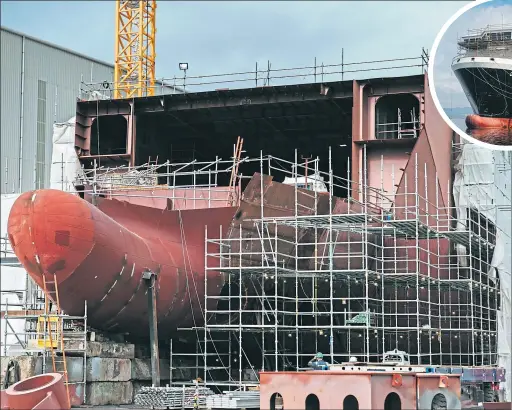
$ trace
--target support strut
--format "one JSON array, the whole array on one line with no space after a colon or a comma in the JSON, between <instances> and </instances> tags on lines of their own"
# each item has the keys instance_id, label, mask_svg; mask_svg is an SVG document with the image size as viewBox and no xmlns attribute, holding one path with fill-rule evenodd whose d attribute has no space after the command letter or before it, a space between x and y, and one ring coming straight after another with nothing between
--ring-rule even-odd
<instances>
[{"instance_id":1,"label":"support strut","mask_svg":"<svg viewBox=\"0 0 512 410\"><path fill-rule=\"evenodd\" d=\"M143 278L145 281L147 289L147 296L149 321L150 343L152 379L152 385L155 387L160 387L159 351L158 340L158 327L156 303L157 300L155 282L156 284L156 273L146 270L143 274Z\"/></svg>"}]
</instances>

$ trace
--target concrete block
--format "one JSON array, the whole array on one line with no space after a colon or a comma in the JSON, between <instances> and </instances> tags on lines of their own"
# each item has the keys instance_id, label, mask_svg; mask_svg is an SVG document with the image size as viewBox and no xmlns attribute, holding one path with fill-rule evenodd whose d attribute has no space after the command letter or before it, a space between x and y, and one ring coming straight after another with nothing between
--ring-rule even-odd
<instances>
[{"instance_id":1,"label":"concrete block","mask_svg":"<svg viewBox=\"0 0 512 410\"><path fill-rule=\"evenodd\" d=\"M133 359L135 356L135 348L134 344L127 343L107 342L89 342L87 346L87 355L91 357L117 358L124 359Z\"/></svg>"},{"instance_id":2,"label":"concrete block","mask_svg":"<svg viewBox=\"0 0 512 410\"><path fill-rule=\"evenodd\" d=\"M84 404L83 399L83 391L85 387L85 383L75 384L70 383L69 386L69 390L71 405L74 406L80 406Z\"/></svg>"},{"instance_id":3,"label":"concrete block","mask_svg":"<svg viewBox=\"0 0 512 410\"><path fill-rule=\"evenodd\" d=\"M39 356L19 356L15 357L0 357L2 382L4 376L8 361L12 359L18 361L20 368L20 376L21 380L37 375L42 374L42 370L43 358ZM79 357L66 357L66 362L69 382L74 383L83 381L83 358ZM61 357L57 357L57 372L62 372L64 369ZM52 371L52 361L50 356L46 360L46 371L48 372Z\"/></svg>"},{"instance_id":4,"label":"concrete block","mask_svg":"<svg viewBox=\"0 0 512 410\"><path fill-rule=\"evenodd\" d=\"M151 354L150 353L150 349L148 345L146 344L138 344L136 345L135 346L135 357L144 359L145 358L149 358Z\"/></svg>"},{"instance_id":5,"label":"concrete block","mask_svg":"<svg viewBox=\"0 0 512 410\"><path fill-rule=\"evenodd\" d=\"M92 342L87 342L86 352L88 357L116 358L131 359L135 357L135 346L129 343L103 342L94 341ZM84 344L83 340L69 340L66 344L66 349L83 349ZM70 357L74 352L69 352Z\"/></svg>"},{"instance_id":6,"label":"concrete block","mask_svg":"<svg viewBox=\"0 0 512 410\"><path fill-rule=\"evenodd\" d=\"M18 362L20 370L20 379L22 380L42 373L42 358L34 356L25 356L4 356L0 357L0 370L1 372L0 379L2 383L4 378L6 369L9 361L14 360Z\"/></svg>"},{"instance_id":7,"label":"concrete block","mask_svg":"<svg viewBox=\"0 0 512 410\"><path fill-rule=\"evenodd\" d=\"M126 381L128 382L99 382L87 383L86 391L87 393L86 400L86 404L93 406L116 405L120 405L131 404L133 401L133 387L132 382Z\"/></svg>"},{"instance_id":8,"label":"concrete block","mask_svg":"<svg viewBox=\"0 0 512 410\"><path fill-rule=\"evenodd\" d=\"M119 343L124 343L125 341L125 336L122 334L117 333L99 332L91 332L90 335L90 339L91 341L102 342L106 342L113 341Z\"/></svg>"},{"instance_id":9,"label":"concrete block","mask_svg":"<svg viewBox=\"0 0 512 410\"><path fill-rule=\"evenodd\" d=\"M64 341L64 346L67 355L71 356L75 355L76 356L84 355L83 354L82 352L75 352L72 350L83 350L84 348L84 344L85 344L83 339L69 339Z\"/></svg>"},{"instance_id":10,"label":"concrete block","mask_svg":"<svg viewBox=\"0 0 512 410\"><path fill-rule=\"evenodd\" d=\"M131 379L134 380L141 381L152 380L151 359L140 359L136 358L131 360ZM170 368L169 369L170 364L169 360L164 359L160 359L160 380L169 380Z\"/></svg>"},{"instance_id":11,"label":"concrete block","mask_svg":"<svg viewBox=\"0 0 512 410\"><path fill-rule=\"evenodd\" d=\"M87 359L87 366L86 373L88 382L105 382L109 381L114 382L121 382L130 381L131 375L131 359L105 358L100 358L94 357Z\"/></svg>"}]
</instances>

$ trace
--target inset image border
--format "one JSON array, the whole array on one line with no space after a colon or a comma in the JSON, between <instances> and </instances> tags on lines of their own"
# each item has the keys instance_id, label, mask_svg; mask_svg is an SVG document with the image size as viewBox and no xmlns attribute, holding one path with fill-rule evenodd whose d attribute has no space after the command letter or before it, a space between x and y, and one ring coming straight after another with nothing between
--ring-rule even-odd
<instances>
[{"instance_id":1,"label":"inset image border","mask_svg":"<svg viewBox=\"0 0 512 410\"><path fill-rule=\"evenodd\" d=\"M444 36L448 30L455 21L469 10L486 3L491 3L495 0L476 0L468 3L455 13L443 26L437 35L431 50L428 67L428 71L430 90L434 103L444 121L456 132L463 138L477 145L493 150L512 151L512 145L497 145L484 142L477 139L468 134L463 130L453 121L449 118L440 102L436 91L435 82L435 61L439 46ZM510 4L512 5L512 0Z\"/></svg>"}]
</instances>

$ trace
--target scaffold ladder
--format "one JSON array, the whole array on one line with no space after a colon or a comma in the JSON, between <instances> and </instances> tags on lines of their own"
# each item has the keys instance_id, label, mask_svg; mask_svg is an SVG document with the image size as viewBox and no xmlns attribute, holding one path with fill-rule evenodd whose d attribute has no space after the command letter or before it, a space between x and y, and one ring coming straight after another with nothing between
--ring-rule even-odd
<instances>
[{"instance_id":1,"label":"scaffold ladder","mask_svg":"<svg viewBox=\"0 0 512 410\"><path fill-rule=\"evenodd\" d=\"M47 281L45 273L43 276L43 289L45 297L45 301L44 318L38 320L38 327L42 323L42 333L41 328L37 329L39 334L43 333L45 335L43 343L44 349L49 348L51 356L53 372L62 374L66 388L66 392L68 401L69 408L71 407L69 389L69 384L63 333L64 329L62 317L62 312L60 308L60 302L56 274L53 275L53 281ZM51 314L50 304L50 300L54 300L56 310L55 314ZM56 354L56 350L60 350L62 356L62 360L58 360ZM48 290L48 284L53 285L54 290ZM62 369L58 370L57 364L62 363ZM49 342L47 344L46 334L48 330ZM54 327L56 335L53 337L52 327Z\"/></svg>"}]
</instances>

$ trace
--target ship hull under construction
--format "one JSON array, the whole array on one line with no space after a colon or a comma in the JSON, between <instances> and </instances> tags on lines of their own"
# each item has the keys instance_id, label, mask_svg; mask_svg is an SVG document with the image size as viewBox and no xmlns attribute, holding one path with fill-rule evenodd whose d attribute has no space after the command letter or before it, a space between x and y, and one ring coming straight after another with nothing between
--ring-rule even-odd
<instances>
[{"instance_id":1,"label":"ship hull under construction","mask_svg":"<svg viewBox=\"0 0 512 410\"><path fill-rule=\"evenodd\" d=\"M209 243L205 250L205 232L231 240L231 253L241 255L241 248L250 240L252 252L249 259L237 260L235 256L229 261L230 266L258 264L264 243L260 242L257 221L260 216L263 201L263 214L269 217L285 217L293 215L295 199L301 204L300 215L329 214L331 208L348 210L345 200L327 195L313 196L305 190L274 181L272 177L256 173L248 183L237 206L229 206L231 195L223 194L227 199L212 207L202 203L192 209L186 209L187 203L175 204L169 200L141 200L136 191L116 199L107 196L94 199L88 195L83 199L76 195L56 190L39 190L23 193L14 204L9 217L9 239L18 258L38 285L44 288L43 275L46 279L50 297L54 296L54 273L58 284L61 308L68 314L79 316L86 300L88 305L88 322L95 328L113 332L129 333L137 337L147 335L148 316L146 290L143 275L147 271L156 274L157 298L157 315L162 338L179 327L195 326L204 324L205 278L208 312L213 313L218 306L214 296L221 296L225 282L220 263L218 270L205 268L219 263L214 256L216 244ZM323 257L314 257L314 248L306 244L312 240L313 229L299 227L300 247L296 250L290 239L296 234L293 227L278 233L280 246L286 246L284 264L292 268L295 262L292 256L300 252L306 264L326 265ZM362 268L369 260L361 255L362 234L352 233L352 257L346 244L337 244L337 251L348 256L336 259L336 269ZM244 285L251 295L256 291L248 280ZM361 210L357 206L350 205L352 212ZM324 229L316 233L325 238ZM262 185L265 196L264 200L260 192Z\"/></svg>"},{"instance_id":2,"label":"ship hull under construction","mask_svg":"<svg viewBox=\"0 0 512 410\"><path fill-rule=\"evenodd\" d=\"M105 330L136 333L147 328L147 300L142 273L149 271L155 273L158 294L157 313L162 333L179 325L192 325L203 321L205 258L205 226L219 233L220 226L228 227L237 208L231 207L171 211L131 204L127 202L100 198L97 207L73 194L53 190L40 190L23 193L12 207L9 219L9 237L17 256L37 284L42 287L45 274L50 295L54 296L53 273L57 280L61 307L67 314L80 315L84 300L88 302L88 319L92 326ZM221 291L223 281L221 273L209 271L207 292L214 294Z\"/></svg>"}]
</instances>

